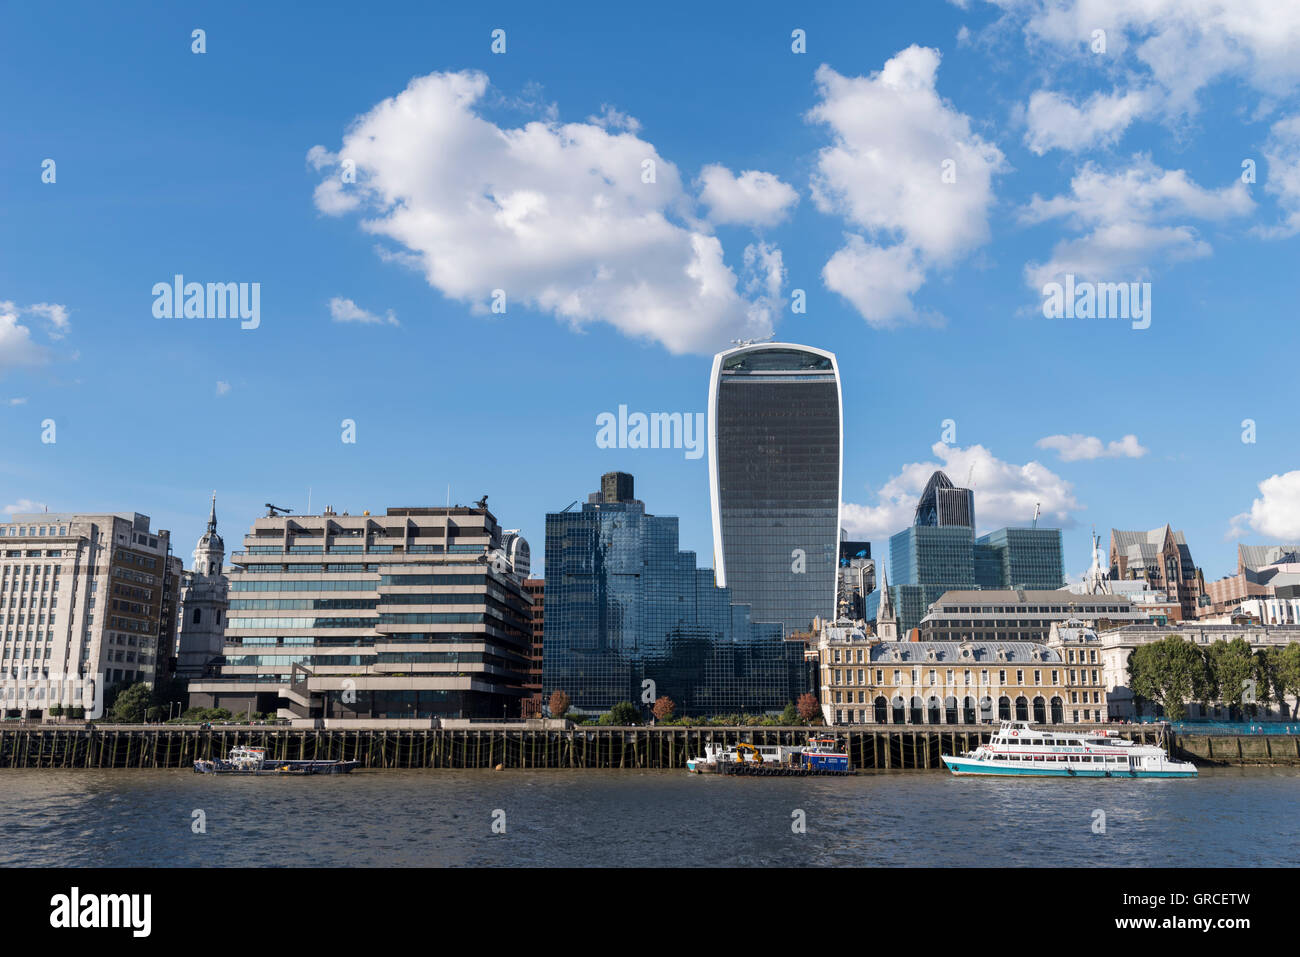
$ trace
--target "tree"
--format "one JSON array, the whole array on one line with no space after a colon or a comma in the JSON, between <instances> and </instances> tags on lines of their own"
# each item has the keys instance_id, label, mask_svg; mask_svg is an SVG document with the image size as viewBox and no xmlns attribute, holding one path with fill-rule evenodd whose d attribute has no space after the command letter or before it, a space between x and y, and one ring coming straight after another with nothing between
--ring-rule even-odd
<instances>
[{"instance_id":1,"label":"tree","mask_svg":"<svg viewBox=\"0 0 1300 957\"><path fill-rule=\"evenodd\" d=\"M799 716L806 723L811 722L821 716L821 708L816 696L810 693L804 693L799 697L796 708Z\"/></svg>"},{"instance_id":2,"label":"tree","mask_svg":"<svg viewBox=\"0 0 1300 957\"><path fill-rule=\"evenodd\" d=\"M129 686L124 689L116 696L111 713L113 720L122 723L139 723L144 720L147 708L151 699L151 690L148 684L141 682Z\"/></svg>"},{"instance_id":3,"label":"tree","mask_svg":"<svg viewBox=\"0 0 1300 957\"><path fill-rule=\"evenodd\" d=\"M1243 638L1234 638L1231 642L1218 641L1209 646L1207 656L1210 674L1216 692L1214 696L1228 706L1230 715L1239 713L1243 704L1247 706L1252 716L1260 696L1258 666L1253 649Z\"/></svg>"},{"instance_id":4,"label":"tree","mask_svg":"<svg viewBox=\"0 0 1300 957\"><path fill-rule=\"evenodd\" d=\"M1274 664L1274 678L1278 701L1282 704L1283 708L1287 708L1286 698L1290 697L1297 702L1290 709L1290 718L1295 721L1300 711L1300 642L1291 642L1277 652Z\"/></svg>"},{"instance_id":5,"label":"tree","mask_svg":"<svg viewBox=\"0 0 1300 957\"><path fill-rule=\"evenodd\" d=\"M611 708L609 715L611 724L619 726L640 724L640 713L636 705L628 701L618 703Z\"/></svg>"},{"instance_id":6,"label":"tree","mask_svg":"<svg viewBox=\"0 0 1300 957\"><path fill-rule=\"evenodd\" d=\"M792 702L787 704L779 719L779 723L783 726L792 726L800 723L800 717L797 706Z\"/></svg>"},{"instance_id":7,"label":"tree","mask_svg":"<svg viewBox=\"0 0 1300 957\"><path fill-rule=\"evenodd\" d=\"M659 696L655 701L652 708L652 712L656 720L661 721L666 721L672 718L675 708L675 703L670 697L664 696Z\"/></svg>"},{"instance_id":8,"label":"tree","mask_svg":"<svg viewBox=\"0 0 1300 957\"><path fill-rule=\"evenodd\" d=\"M549 709L553 718L563 718L568 712L571 702L567 693L557 688L551 695L549 701Z\"/></svg>"},{"instance_id":9,"label":"tree","mask_svg":"<svg viewBox=\"0 0 1300 957\"><path fill-rule=\"evenodd\" d=\"M1135 696L1157 702L1163 706L1166 716L1173 721L1181 721L1186 713L1186 703L1191 700L1207 700L1212 694L1212 681L1205 657L1195 645L1174 635L1139 647L1132 653L1129 660L1130 688Z\"/></svg>"}]
</instances>

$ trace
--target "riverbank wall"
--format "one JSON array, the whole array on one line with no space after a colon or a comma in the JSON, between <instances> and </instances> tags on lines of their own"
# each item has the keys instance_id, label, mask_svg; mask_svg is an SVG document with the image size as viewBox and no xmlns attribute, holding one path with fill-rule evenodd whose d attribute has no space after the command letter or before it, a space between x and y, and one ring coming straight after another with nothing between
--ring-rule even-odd
<instances>
[{"instance_id":1,"label":"riverbank wall","mask_svg":"<svg viewBox=\"0 0 1300 957\"><path fill-rule=\"evenodd\" d=\"M706 746L747 742L759 745L794 745L807 743L809 728L671 727L538 729L499 725L485 728L311 730L257 726L178 727L100 726L92 729L33 726L0 728L0 768L190 768L194 760L224 757L237 744L265 748L271 760L357 760L365 768L425 768L684 769L687 758L703 754ZM814 735L831 738L849 753L852 765L859 770L913 770L941 768L940 754L961 754L988 740L994 730L989 725L949 726L939 730L912 727L811 729ZM1134 726L1118 729L1124 737L1166 748L1176 757L1202 764L1300 764L1300 736L1179 736L1158 728Z\"/></svg>"}]
</instances>

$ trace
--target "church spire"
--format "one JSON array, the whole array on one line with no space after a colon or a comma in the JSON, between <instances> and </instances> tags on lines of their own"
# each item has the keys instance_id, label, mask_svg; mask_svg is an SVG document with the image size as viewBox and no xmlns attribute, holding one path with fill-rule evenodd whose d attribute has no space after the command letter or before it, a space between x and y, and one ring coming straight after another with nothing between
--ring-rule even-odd
<instances>
[{"instance_id":1,"label":"church spire","mask_svg":"<svg viewBox=\"0 0 1300 957\"><path fill-rule=\"evenodd\" d=\"M217 520L215 510L216 491L214 489L212 496L210 515L207 528L209 534L216 534Z\"/></svg>"}]
</instances>

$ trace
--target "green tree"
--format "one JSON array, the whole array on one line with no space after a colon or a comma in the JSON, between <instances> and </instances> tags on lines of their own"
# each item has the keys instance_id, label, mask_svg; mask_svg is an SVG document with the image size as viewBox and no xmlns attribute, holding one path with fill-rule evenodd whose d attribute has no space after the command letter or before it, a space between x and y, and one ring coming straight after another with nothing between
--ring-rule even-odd
<instances>
[{"instance_id":1,"label":"green tree","mask_svg":"<svg viewBox=\"0 0 1300 957\"><path fill-rule=\"evenodd\" d=\"M780 724L784 726L794 726L801 723L801 719L799 713L795 704L792 702L787 704L779 719Z\"/></svg>"},{"instance_id":2,"label":"green tree","mask_svg":"<svg viewBox=\"0 0 1300 957\"><path fill-rule=\"evenodd\" d=\"M636 705L628 701L623 701L614 705L608 713L611 724L619 726L635 725L640 723L640 712Z\"/></svg>"},{"instance_id":3,"label":"green tree","mask_svg":"<svg viewBox=\"0 0 1300 957\"><path fill-rule=\"evenodd\" d=\"M1282 705L1285 711L1287 707L1286 698L1291 697L1296 703L1290 707L1290 717L1294 721L1300 712L1300 642L1292 642L1280 649L1276 649L1276 656L1273 668L1275 688L1277 699Z\"/></svg>"},{"instance_id":4,"label":"green tree","mask_svg":"<svg viewBox=\"0 0 1300 957\"><path fill-rule=\"evenodd\" d=\"M115 698L111 713L112 720L121 723L139 723L143 721L151 698L151 688L146 684L141 682L129 686L119 692Z\"/></svg>"},{"instance_id":5,"label":"green tree","mask_svg":"<svg viewBox=\"0 0 1300 957\"><path fill-rule=\"evenodd\" d=\"M1159 703L1170 721L1180 721L1185 716L1187 702L1193 700L1206 700L1211 692L1211 680L1205 657L1198 647L1175 635L1138 647L1129 658L1130 688L1135 696Z\"/></svg>"},{"instance_id":6,"label":"green tree","mask_svg":"<svg viewBox=\"0 0 1300 957\"><path fill-rule=\"evenodd\" d=\"M1235 638L1227 642L1220 640L1209 646L1206 656L1214 690L1213 697L1228 706L1230 715L1238 715L1245 707L1253 717L1260 697L1259 666L1254 651L1243 638Z\"/></svg>"}]
</instances>

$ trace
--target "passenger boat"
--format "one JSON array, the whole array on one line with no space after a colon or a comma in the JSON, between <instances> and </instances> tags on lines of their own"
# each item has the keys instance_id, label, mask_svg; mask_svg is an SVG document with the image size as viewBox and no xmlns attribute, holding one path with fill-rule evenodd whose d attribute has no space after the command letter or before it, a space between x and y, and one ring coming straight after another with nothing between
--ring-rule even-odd
<instances>
[{"instance_id":1,"label":"passenger boat","mask_svg":"<svg viewBox=\"0 0 1300 957\"><path fill-rule=\"evenodd\" d=\"M1189 763L1171 760L1163 749L1122 738L1113 730L1078 732L1033 729L1027 722L1004 721L989 742L961 756L940 755L942 762L956 775L1056 776L1065 777L1197 777L1197 768Z\"/></svg>"},{"instance_id":2,"label":"passenger boat","mask_svg":"<svg viewBox=\"0 0 1300 957\"><path fill-rule=\"evenodd\" d=\"M233 748L226 759L194 760L194 773L215 774L304 776L308 775L348 773L360 765L360 761L322 760L285 760L281 761L267 760L265 748L238 746Z\"/></svg>"}]
</instances>

